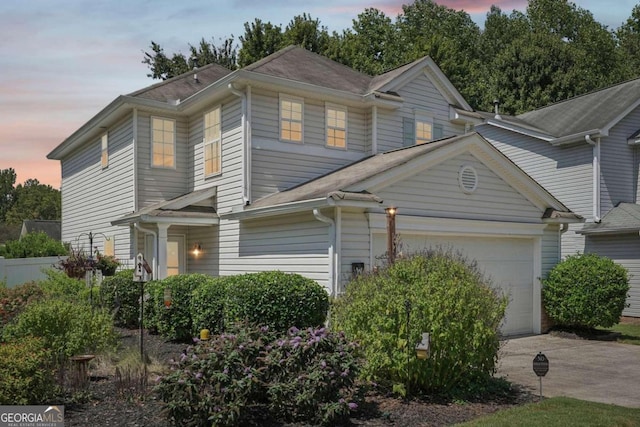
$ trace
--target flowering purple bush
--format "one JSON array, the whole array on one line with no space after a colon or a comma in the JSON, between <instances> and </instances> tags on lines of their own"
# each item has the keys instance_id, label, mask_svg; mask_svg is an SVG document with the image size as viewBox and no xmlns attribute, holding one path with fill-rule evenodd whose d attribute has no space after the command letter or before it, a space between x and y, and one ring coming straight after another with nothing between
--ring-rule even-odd
<instances>
[{"instance_id":1,"label":"flowering purple bush","mask_svg":"<svg viewBox=\"0 0 640 427\"><path fill-rule=\"evenodd\" d=\"M358 370L354 344L347 342L343 334L329 332L323 328L299 330L293 327L285 335L272 333L267 327L251 327L241 325L228 332L215 336L209 341L198 342L186 350L173 364L171 373L160 379L156 388L171 419L178 425L213 425L228 426L253 424L258 416L263 420L265 416L282 421L300 421L318 424L329 424L348 416L357 406L354 383Z\"/></svg>"}]
</instances>

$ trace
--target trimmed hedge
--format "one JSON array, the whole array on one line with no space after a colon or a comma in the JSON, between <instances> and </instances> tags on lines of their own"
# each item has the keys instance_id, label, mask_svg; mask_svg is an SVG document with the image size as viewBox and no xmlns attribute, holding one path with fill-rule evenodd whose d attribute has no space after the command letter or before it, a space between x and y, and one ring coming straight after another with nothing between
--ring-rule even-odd
<instances>
[{"instance_id":1,"label":"trimmed hedge","mask_svg":"<svg viewBox=\"0 0 640 427\"><path fill-rule=\"evenodd\" d=\"M543 280L542 296L547 313L558 326L581 328L609 327L618 323L626 304L626 300L629 289L629 283L626 268L614 263L611 259L594 254L576 254L568 257L556 265L549 273L547 278Z\"/></svg>"},{"instance_id":2,"label":"trimmed hedge","mask_svg":"<svg viewBox=\"0 0 640 427\"><path fill-rule=\"evenodd\" d=\"M325 322L329 304L327 292L316 282L297 274L289 274L277 271L272 271L214 278L201 274L178 275L145 284L145 295L144 322L146 328L171 340L189 341L203 329L208 329L214 334L223 331L225 326L240 322L246 322L268 326L274 330L283 332L294 326L301 328L320 326ZM170 289L172 301L170 308L164 307L164 293L166 288Z\"/></svg>"},{"instance_id":3,"label":"trimmed hedge","mask_svg":"<svg viewBox=\"0 0 640 427\"><path fill-rule=\"evenodd\" d=\"M243 321L268 326L277 331L286 331L293 326L301 328L321 326L325 321L329 305L328 295L324 288L314 281L297 274L290 274L278 271L253 273L236 276L230 279L227 291L227 300L225 312L225 323L232 323Z\"/></svg>"}]
</instances>

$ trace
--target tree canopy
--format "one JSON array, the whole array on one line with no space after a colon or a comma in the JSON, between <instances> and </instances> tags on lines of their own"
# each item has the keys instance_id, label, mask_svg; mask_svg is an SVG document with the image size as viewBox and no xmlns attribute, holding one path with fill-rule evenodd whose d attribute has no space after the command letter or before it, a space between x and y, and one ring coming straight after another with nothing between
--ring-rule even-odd
<instances>
[{"instance_id":1,"label":"tree canopy","mask_svg":"<svg viewBox=\"0 0 640 427\"><path fill-rule=\"evenodd\" d=\"M567 0L530 0L526 12L512 11L509 15L494 5L487 14L483 30L473 22L469 14L442 6L431 0L417 0L402 7L402 12L394 20L375 8L367 8L352 21L352 28L330 34L320 21L307 14L295 16L285 28L256 18L253 22L244 24L244 34L239 37L240 47L236 45L233 36L221 40L219 45L202 39L197 46L190 45L190 58L181 53L166 55L160 45L152 41L150 46L151 52L144 52L143 62L149 66L151 78L166 79L192 69L194 64L201 65L215 62L232 69L244 67L289 45L298 45L370 75L376 75L429 55L475 109L490 110L494 99L500 99L502 110L507 113L520 113L638 76L640 57L640 5L634 7L628 20L615 31L596 21L591 13Z\"/></svg>"},{"instance_id":2,"label":"tree canopy","mask_svg":"<svg viewBox=\"0 0 640 427\"><path fill-rule=\"evenodd\" d=\"M24 220L31 220L35 219L48 220L59 220L61 217L61 192L48 185L41 184L37 179L28 179L22 184L15 186L16 174L13 168L0 170L0 223L4 223L10 225L21 225Z\"/></svg>"}]
</instances>

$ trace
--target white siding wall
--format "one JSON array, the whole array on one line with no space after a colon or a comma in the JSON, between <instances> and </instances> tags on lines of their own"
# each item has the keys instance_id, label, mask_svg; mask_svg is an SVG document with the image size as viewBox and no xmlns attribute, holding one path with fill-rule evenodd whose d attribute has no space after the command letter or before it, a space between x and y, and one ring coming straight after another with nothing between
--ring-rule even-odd
<instances>
[{"instance_id":1,"label":"white siding wall","mask_svg":"<svg viewBox=\"0 0 640 427\"><path fill-rule=\"evenodd\" d=\"M623 311L623 315L627 316L640 317L640 237L636 234L624 234L626 235L608 236L598 236L600 237L589 236L586 240L585 252L590 253L595 253L610 258L627 269L630 281L630 287L629 296L626 301L631 306Z\"/></svg>"},{"instance_id":2,"label":"white siding wall","mask_svg":"<svg viewBox=\"0 0 640 427\"><path fill-rule=\"evenodd\" d=\"M169 200L189 192L188 174L190 169L190 162L188 144L188 121L184 118L177 118L166 115L153 114L139 110L137 127L138 137L137 151L138 189L138 203L140 208L162 201ZM176 129L176 169L151 167L151 117L157 117L167 119L175 119Z\"/></svg>"},{"instance_id":3,"label":"white siding wall","mask_svg":"<svg viewBox=\"0 0 640 427\"><path fill-rule=\"evenodd\" d=\"M342 210L341 215L341 227L342 233L340 245L341 249L340 254L340 269L339 282L341 286L340 290L344 290L344 286L351 280L352 276L351 263L360 262L364 263L365 271L370 271L371 267L369 264L370 238L370 232L368 222L366 215L363 211L351 210Z\"/></svg>"},{"instance_id":4,"label":"white siding wall","mask_svg":"<svg viewBox=\"0 0 640 427\"><path fill-rule=\"evenodd\" d=\"M347 150L326 147L325 134L325 103L320 100L305 98L304 103L303 143L279 142L279 114L278 93L261 90L255 90L252 95L252 201L272 193L283 190L334 170L365 156L370 148L367 130L369 111L362 108L348 107Z\"/></svg>"},{"instance_id":5,"label":"white siding wall","mask_svg":"<svg viewBox=\"0 0 640 427\"><path fill-rule=\"evenodd\" d=\"M224 276L252 272L278 270L290 273L297 273L314 280L329 289L328 278L329 264L328 257L329 227L314 218L311 212L305 214L291 215L261 220L248 220L241 223L234 220L222 220L220 226L220 275Z\"/></svg>"},{"instance_id":6,"label":"white siding wall","mask_svg":"<svg viewBox=\"0 0 640 427\"><path fill-rule=\"evenodd\" d=\"M406 101L400 110L390 110L378 109L378 151L383 152L403 147L403 117L414 119L416 112L428 113L433 116L434 125L438 124L443 126L443 137L464 134L464 126L450 124L449 118L449 104L425 74L421 74L420 76L404 85L397 93Z\"/></svg>"},{"instance_id":7,"label":"white siding wall","mask_svg":"<svg viewBox=\"0 0 640 427\"><path fill-rule=\"evenodd\" d=\"M475 127L479 133L575 213L582 215L589 222L593 222L592 193L592 166L593 154L592 147L586 143L567 147L553 147L549 143L529 137L486 125ZM562 239L562 251L563 255L584 251L584 238L574 232L582 228L582 224L572 224Z\"/></svg>"},{"instance_id":8,"label":"white siding wall","mask_svg":"<svg viewBox=\"0 0 640 427\"><path fill-rule=\"evenodd\" d=\"M627 139L640 128L640 108L637 108L612 128L608 137L602 138L601 145L601 204L602 216L620 202L634 203L636 199L638 166L637 147L628 145Z\"/></svg>"},{"instance_id":9,"label":"white siding wall","mask_svg":"<svg viewBox=\"0 0 640 427\"><path fill-rule=\"evenodd\" d=\"M376 193L389 205L401 207L400 215L411 215L467 219L481 219L503 221L537 223L543 215L526 199L469 153L453 158L397 184L384 189ZM478 188L473 194L465 194L458 185L458 172L462 164L474 166L478 175Z\"/></svg>"},{"instance_id":10,"label":"white siding wall","mask_svg":"<svg viewBox=\"0 0 640 427\"><path fill-rule=\"evenodd\" d=\"M104 251L104 238L100 233L115 239L116 257L129 259L129 230L125 227L112 227L110 222L134 210L134 182L132 117L128 116L112 127L108 129L109 166L103 170L101 166L101 135L96 136L91 142L62 161L62 240L73 244L73 248L83 248L86 252L90 251L88 233L91 232L95 235L94 244L100 251Z\"/></svg>"}]
</instances>

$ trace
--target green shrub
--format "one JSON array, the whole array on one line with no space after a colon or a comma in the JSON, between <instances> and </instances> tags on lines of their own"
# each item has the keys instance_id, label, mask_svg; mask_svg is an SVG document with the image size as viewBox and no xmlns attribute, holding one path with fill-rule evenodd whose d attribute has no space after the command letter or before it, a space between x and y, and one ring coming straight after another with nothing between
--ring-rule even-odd
<instances>
[{"instance_id":1,"label":"green shrub","mask_svg":"<svg viewBox=\"0 0 640 427\"><path fill-rule=\"evenodd\" d=\"M12 323L7 325L3 331L3 338L10 343L23 340L30 336L42 338L45 347L51 350L56 363L63 364L70 356L87 353L93 353L113 349L116 344L116 336L109 313L99 309L92 310L90 305L55 299L36 302L28 305L20 315L16 317Z\"/></svg>"},{"instance_id":2,"label":"green shrub","mask_svg":"<svg viewBox=\"0 0 640 427\"><path fill-rule=\"evenodd\" d=\"M241 320L268 326L278 331L287 331L292 325L300 328L320 326L325 322L329 304L328 295L324 288L314 281L297 274L289 274L278 271L270 271L235 276L229 281L227 289L227 305L225 311L225 323L231 324Z\"/></svg>"},{"instance_id":3,"label":"green shrub","mask_svg":"<svg viewBox=\"0 0 640 427\"><path fill-rule=\"evenodd\" d=\"M33 232L27 234L19 240L7 241L4 250L4 258L20 258L43 257L68 255L68 251L62 242L53 239L43 232Z\"/></svg>"},{"instance_id":4,"label":"green shrub","mask_svg":"<svg viewBox=\"0 0 640 427\"><path fill-rule=\"evenodd\" d=\"M499 329L506 307L506 298L499 296L482 276L474 263L451 251L436 249L400 259L394 264L375 274L361 276L347 285L345 293L333 302L331 327L345 331L348 337L360 343L365 361L362 371L363 377L394 389L399 394L422 391L427 392L444 393L484 381L494 372L499 346ZM431 333L430 357L425 360L416 359L415 348L424 332Z\"/></svg>"},{"instance_id":5,"label":"green shrub","mask_svg":"<svg viewBox=\"0 0 640 427\"><path fill-rule=\"evenodd\" d=\"M56 396L55 376L51 361L51 353L46 348L42 339L31 337L25 337L20 342L0 344L0 395L0 405L34 405L50 403L51 399Z\"/></svg>"},{"instance_id":6,"label":"green shrub","mask_svg":"<svg viewBox=\"0 0 640 427\"><path fill-rule=\"evenodd\" d=\"M140 283L133 281L133 270L129 269L118 272L113 276L105 277L100 287L100 299L104 307L114 313L114 325L123 327L130 328L139 326L139 317Z\"/></svg>"},{"instance_id":7,"label":"green shrub","mask_svg":"<svg viewBox=\"0 0 640 427\"><path fill-rule=\"evenodd\" d=\"M354 346L346 341L343 335L329 333L323 329L291 330L285 334L275 334L266 328L240 326L189 348L173 366L170 374L161 379L156 388L169 416L176 425L205 425L228 426L255 425L255 416L264 423L269 417L279 421L300 421L308 423L331 425L348 415L351 410L356 408L352 386L357 373L357 364L353 352Z\"/></svg>"},{"instance_id":8,"label":"green shrub","mask_svg":"<svg viewBox=\"0 0 640 427\"><path fill-rule=\"evenodd\" d=\"M6 324L7 324L14 318L21 313L28 304L43 298L44 292L40 286L32 281L13 288L0 287L0 333Z\"/></svg>"},{"instance_id":9,"label":"green shrub","mask_svg":"<svg viewBox=\"0 0 640 427\"><path fill-rule=\"evenodd\" d=\"M542 293L544 305L548 315L560 326L583 328L608 327L618 323L622 312L625 307L629 284L626 268L614 263L611 259L594 254L576 254L568 257L556 265L549 273L547 278L543 280L543 286Z\"/></svg>"},{"instance_id":10,"label":"green shrub","mask_svg":"<svg viewBox=\"0 0 640 427\"><path fill-rule=\"evenodd\" d=\"M227 286L229 282L233 280L228 277L218 277L201 283L193 290L191 304L193 328L193 333L196 337L201 329L209 329L211 334L222 333L224 326L224 312Z\"/></svg>"},{"instance_id":11,"label":"green shrub","mask_svg":"<svg viewBox=\"0 0 640 427\"><path fill-rule=\"evenodd\" d=\"M203 274L189 274L172 276L153 284L147 283L146 293L150 295L145 304L144 310L150 312L145 317L158 333L169 340L182 341L191 341L193 337L192 298L193 290L205 283L210 282L214 278ZM164 289L170 289L172 302L170 308L164 308Z\"/></svg>"},{"instance_id":12,"label":"green shrub","mask_svg":"<svg viewBox=\"0 0 640 427\"><path fill-rule=\"evenodd\" d=\"M85 280L79 280L68 276L63 272L56 270L46 270L45 273L47 278L38 282L39 285L46 294L48 298L56 298L79 302L83 300L83 294L85 289L87 288Z\"/></svg>"}]
</instances>

